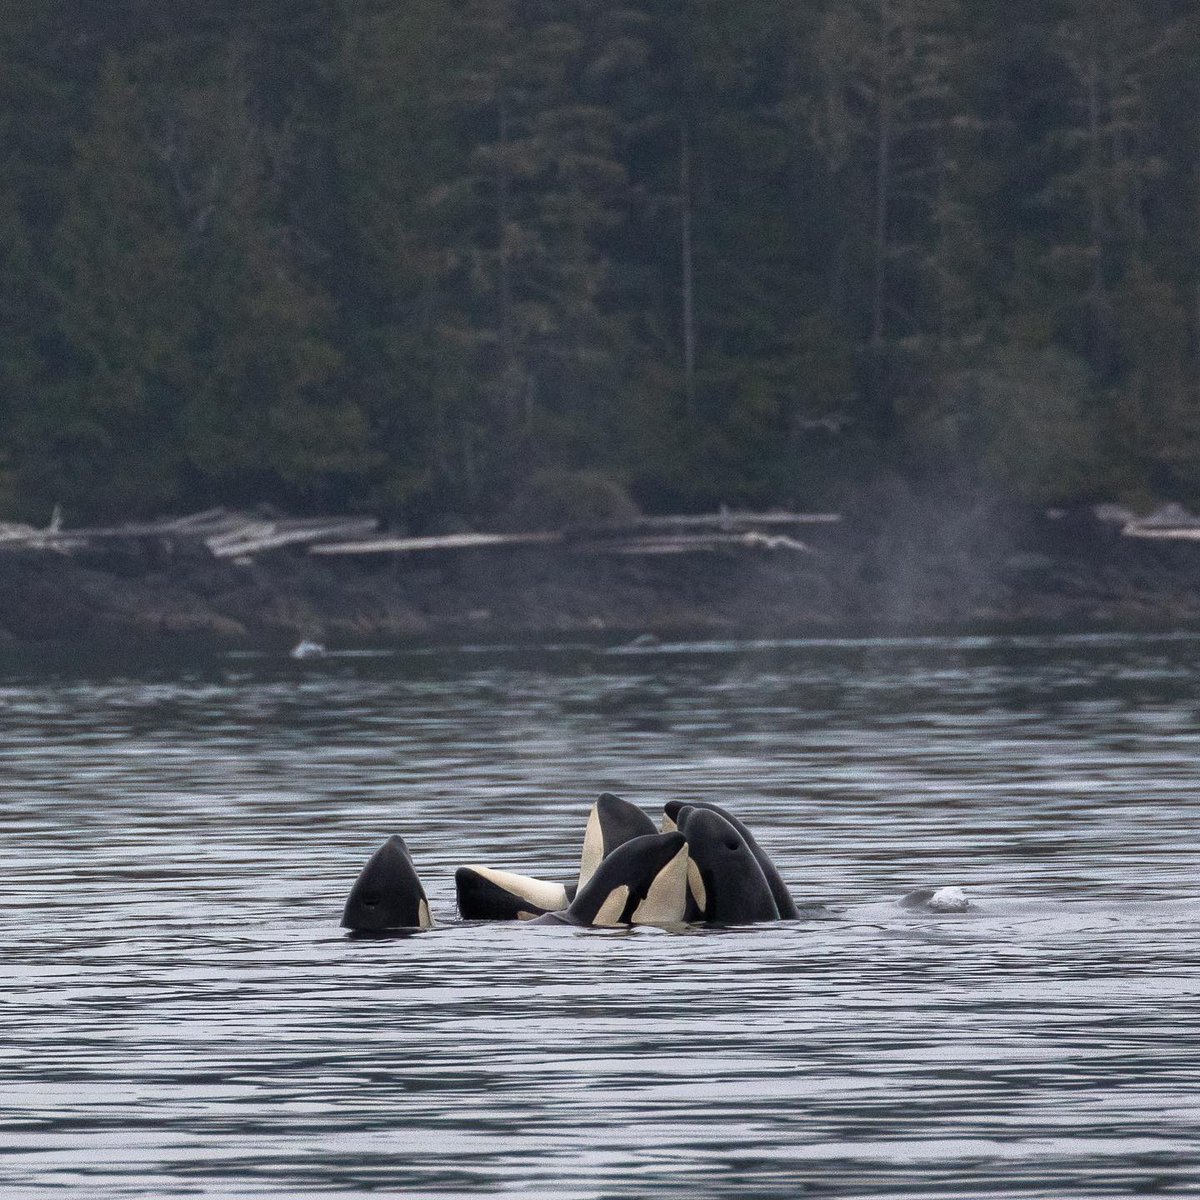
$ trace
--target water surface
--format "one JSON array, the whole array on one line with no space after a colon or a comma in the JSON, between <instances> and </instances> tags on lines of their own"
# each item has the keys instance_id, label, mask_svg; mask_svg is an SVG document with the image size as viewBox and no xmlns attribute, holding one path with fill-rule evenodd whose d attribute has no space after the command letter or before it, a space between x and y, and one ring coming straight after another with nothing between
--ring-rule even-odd
<instances>
[{"instance_id":1,"label":"water surface","mask_svg":"<svg viewBox=\"0 0 1200 1200\"><path fill-rule=\"evenodd\" d=\"M348 656L303 662L242 655L168 664L0 663L0 1192L5 1196L519 1195L524 1196L1090 1196L1200 1192L1200 997L1196 769L1200 754L1200 639L1108 634L609 647L486 648ZM678 795L721 801L750 823L799 898L826 901L827 918L737 930L603 932L459 923L453 909L452 869L472 860L567 880L576 868L586 809L607 788L656 810ZM406 836L441 925L418 937L350 941L336 925L347 889L367 856L392 831ZM973 909L941 916L898 906L909 888L961 884Z\"/></svg>"}]
</instances>

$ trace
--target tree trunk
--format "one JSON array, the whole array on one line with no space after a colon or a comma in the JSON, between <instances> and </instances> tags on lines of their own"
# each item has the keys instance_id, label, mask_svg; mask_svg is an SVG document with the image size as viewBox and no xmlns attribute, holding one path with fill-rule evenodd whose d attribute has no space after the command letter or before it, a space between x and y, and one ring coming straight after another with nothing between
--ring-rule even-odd
<instances>
[{"instance_id":1,"label":"tree trunk","mask_svg":"<svg viewBox=\"0 0 1200 1200\"><path fill-rule=\"evenodd\" d=\"M1104 237L1103 199L1101 194L1102 182L1102 165L1098 68L1094 55L1089 55L1085 80L1088 128L1089 200L1089 217L1092 254L1093 258L1091 287L1094 303L1098 304L1104 289L1104 277L1102 257Z\"/></svg>"},{"instance_id":2,"label":"tree trunk","mask_svg":"<svg viewBox=\"0 0 1200 1200\"><path fill-rule=\"evenodd\" d=\"M500 378L502 416L506 436L511 436L517 421L514 405L512 375L514 359L512 270L509 249L509 227L511 219L511 206L509 168L506 155L509 138L507 100L502 92L499 99L498 130L501 153L497 175L497 207L498 241Z\"/></svg>"},{"instance_id":3,"label":"tree trunk","mask_svg":"<svg viewBox=\"0 0 1200 1200\"><path fill-rule=\"evenodd\" d=\"M695 364L696 352L692 226L691 156L688 126L686 120L680 125L680 179L681 235L682 321L686 407L689 418L695 417Z\"/></svg>"},{"instance_id":4,"label":"tree trunk","mask_svg":"<svg viewBox=\"0 0 1200 1200\"><path fill-rule=\"evenodd\" d=\"M872 302L871 345L876 351L882 345L885 321L885 300L887 280L887 236L888 232L892 129L892 86L890 52L890 14L888 0L882 0L880 10L879 83L874 244L874 276Z\"/></svg>"}]
</instances>

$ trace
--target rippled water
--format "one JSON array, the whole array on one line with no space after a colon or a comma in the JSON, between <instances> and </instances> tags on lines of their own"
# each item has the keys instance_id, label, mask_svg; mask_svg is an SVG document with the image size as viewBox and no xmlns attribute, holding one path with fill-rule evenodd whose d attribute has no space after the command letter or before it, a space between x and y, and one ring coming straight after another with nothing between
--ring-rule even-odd
<instances>
[{"instance_id":1,"label":"rippled water","mask_svg":"<svg viewBox=\"0 0 1200 1200\"><path fill-rule=\"evenodd\" d=\"M1200 638L1098 635L662 646L636 652L583 647L401 653L300 662L234 656L170 666L0 664L0 1193L96 1196L420 1195L1081 1196L1200 1192L1200 880L1197 855ZM688 795L727 803L753 827L799 897L828 902L826 918L736 930L602 932L456 922L452 869L473 860L566 880L576 868L587 805L605 788L657 809L664 799ZM345 894L366 857L391 831L405 834L441 925L397 940L350 941L336 925ZM975 902L971 912L940 916L897 906L909 888L959 883Z\"/></svg>"}]
</instances>

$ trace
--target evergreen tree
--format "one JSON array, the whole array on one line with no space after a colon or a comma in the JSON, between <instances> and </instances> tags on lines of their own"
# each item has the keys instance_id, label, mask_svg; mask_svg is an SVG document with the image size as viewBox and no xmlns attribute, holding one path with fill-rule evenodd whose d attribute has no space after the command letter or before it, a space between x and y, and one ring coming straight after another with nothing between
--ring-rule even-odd
<instances>
[{"instance_id":1,"label":"evergreen tree","mask_svg":"<svg viewBox=\"0 0 1200 1200\"><path fill-rule=\"evenodd\" d=\"M203 492L247 500L263 489L304 504L345 500L346 483L368 467L366 422L358 406L342 394L337 376L342 360L332 340L331 303L304 273L299 242L300 231L290 217L284 189L295 150L295 129L269 122L258 106L246 48L234 44L210 69L212 77L185 92L171 116L161 154L169 164L187 232L189 271L196 285L197 325L189 348L194 373L181 419L188 464Z\"/></svg>"},{"instance_id":2,"label":"evergreen tree","mask_svg":"<svg viewBox=\"0 0 1200 1200\"><path fill-rule=\"evenodd\" d=\"M1032 499L1200 497L1200 22L1186 0L981 0L743 0L407 0L217 0L186 11L151 0L116 6L0 0L0 507L42 518L60 500L71 518L264 499L299 508L369 506L421 523L448 512L489 520L572 476L611 498L626 483L647 506L826 501L886 470L918 475L961 469Z\"/></svg>"},{"instance_id":3,"label":"evergreen tree","mask_svg":"<svg viewBox=\"0 0 1200 1200\"><path fill-rule=\"evenodd\" d=\"M1058 342L1082 358L1092 370L1098 399L1092 417L1116 451L1107 468L1107 485L1134 494L1147 490L1165 460L1194 459L1196 443L1187 375L1187 309L1176 284L1163 274L1162 231L1156 228L1156 213L1164 211L1161 189L1169 167L1163 149L1161 104L1172 99L1155 94L1154 82L1183 36L1183 24L1162 18L1153 5L1119 5L1100 0L1069 0L1057 21L1038 30L1047 67L1043 75L1040 121L1028 141L1040 178L1033 197L1042 220L1021 240L1011 337Z\"/></svg>"},{"instance_id":4,"label":"evergreen tree","mask_svg":"<svg viewBox=\"0 0 1200 1200\"><path fill-rule=\"evenodd\" d=\"M168 182L146 141L138 78L123 61L110 54L98 80L91 127L78 138L66 192L66 206L54 236L52 278L58 307L47 387L16 421L24 470L34 491L63 501L69 513L151 511L173 504L179 488L178 411L185 385L185 365L194 316Z\"/></svg>"}]
</instances>

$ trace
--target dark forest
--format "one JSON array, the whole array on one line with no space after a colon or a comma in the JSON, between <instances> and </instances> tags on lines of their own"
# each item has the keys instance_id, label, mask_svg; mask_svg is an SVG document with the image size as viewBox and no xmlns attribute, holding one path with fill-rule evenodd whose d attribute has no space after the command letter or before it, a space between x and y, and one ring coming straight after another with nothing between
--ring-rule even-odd
<instances>
[{"instance_id":1,"label":"dark forest","mask_svg":"<svg viewBox=\"0 0 1200 1200\"><path fill-rule=\"evenodd\" d=\"M294 511L371 511L420 529L460 519L511 526L547 517L739 505L831 506L880 479L965 480L1035 504L1200 498L1200 19L1194 4L1149 0L255 0L200 3L5 0L0 25L4 172L0 173L0 509L39 522L59 503L72 521L267 501Z\"/></svg>"}]
</instances>

